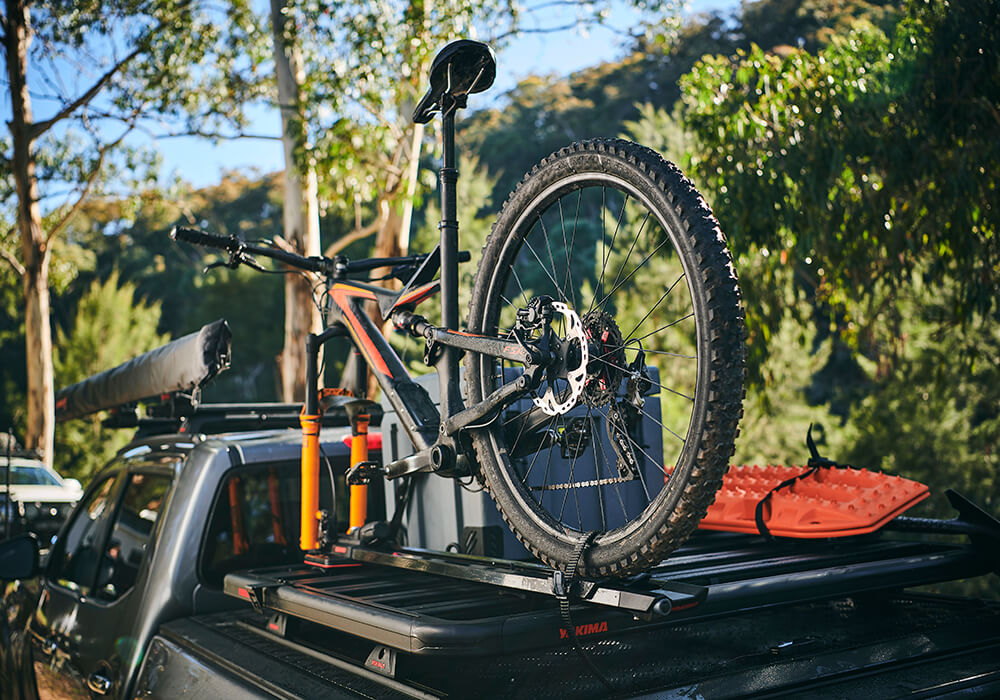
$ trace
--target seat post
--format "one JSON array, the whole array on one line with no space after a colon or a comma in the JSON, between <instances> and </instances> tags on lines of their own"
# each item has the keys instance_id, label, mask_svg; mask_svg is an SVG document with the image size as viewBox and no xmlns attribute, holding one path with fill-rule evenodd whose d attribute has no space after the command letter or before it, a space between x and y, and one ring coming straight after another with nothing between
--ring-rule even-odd
<instances>
[{"instance_id":1,"label":"seat post","mask_svg":"<svg viewBox=\"0 0 1000 700\"><path fill-rule=\"evenodd\" d=\"M441 255L441 297L442 323L448 330L458 330L459 317L458 304L458 255L457 184L459 173L457 167L455 141L455 114L457 105L442 109L443 166L439 172L440 194L442 218L439 224L441 235L440 247ZM440 382L442 415L452 415L462 408L458 382L458 364L459 352L456 348L445 347L438 368Z\"/></svg>"}]
</instances>

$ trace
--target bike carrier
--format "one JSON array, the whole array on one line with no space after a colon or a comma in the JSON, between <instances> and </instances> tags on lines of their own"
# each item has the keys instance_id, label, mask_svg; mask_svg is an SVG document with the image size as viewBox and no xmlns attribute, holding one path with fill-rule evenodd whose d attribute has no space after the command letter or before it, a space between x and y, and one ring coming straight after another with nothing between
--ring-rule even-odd
<instances>
[{"instance_id":1,"label":"bike carrier","mask_svg":"<svg viewBox=\"0 0 1000 700\"><path fill-rule=\"evenodd\" d=\"M973 542L935 542L892 539L879 533L832 540L772 540L747 534L702 532L650 573L624 580L576 580L569 591L560 591L561 574L539 564L408 548L367 545L341 537L329 553L310 553L305 564L267 568L231 574L225 578L225 593L250 602L258 611L272 613L273 631L304 623L351 635L374 645L373 671L398 652L421 655L481 655L547 647L566 642L570 636L555 600L565 593L573 605L573 634L582 639L617 635L644 628L736 615L758 608L787 606L815 600L877 594L914 586L981 575L1000 568L996 546L999 531L993 523L966 524L959 521L898 520L908 530L972 536Z\"/></svg>"}]
</instances>

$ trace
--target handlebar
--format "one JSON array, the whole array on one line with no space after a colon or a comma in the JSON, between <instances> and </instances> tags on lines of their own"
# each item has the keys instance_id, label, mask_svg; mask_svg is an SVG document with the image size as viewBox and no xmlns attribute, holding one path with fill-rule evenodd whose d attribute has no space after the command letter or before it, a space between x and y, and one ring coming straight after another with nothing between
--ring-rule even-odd
<instances>
[{"instance_id":1,"label":"handlebar","mask_svg":"<svg viewBox=\"0 0 1000 700\"><path fill-rule=\"evenodd\" d=\"M236 235L225 236L221 236L196 229L178 226L173 228L170 233L171 240L180 240L197 245L216 248L233 252L239 249L243 243Z\"/></svg>"},{"instance_id":2,"label":"handlebar","mask_svg":"<svg viewBox=\"0 0 1000 700\"><path fill-rule=\"evenodd\" d=\"M384 258L373 258L351 261L339 256L332 259L320 256L305 257L276 248L248 244L236 235L221 236L193 228L178 226L171 229L170 239L183 241L202 246L225 250L230 253L232 266L248 261L244 258L244 254L257 255L277 260L290 266L335 277L357 272L369 271L377 268L404 265L419 265L427 258L427 254ZM459 251L458 258L460 262L468 262L471 258L469 251Z\"/></svg>"}]
</instances>

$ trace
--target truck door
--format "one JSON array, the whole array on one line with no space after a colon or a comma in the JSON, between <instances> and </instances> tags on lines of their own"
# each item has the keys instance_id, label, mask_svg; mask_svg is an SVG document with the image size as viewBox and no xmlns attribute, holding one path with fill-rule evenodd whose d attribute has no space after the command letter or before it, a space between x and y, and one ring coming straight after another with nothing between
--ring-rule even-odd
<instances>
[{"instance_id":1,"label":"truck door","mask_svg":"<svg viewBox=\"0 0 1000 700\"><path fill-rule=\"evenodd\" d=\"M154 536L158 516L171 483L172 472L146 465L112 474L93 488L75 513L73 521L54 549L43 580L39 603L30 624L36 683L41 700L77 698L117 694L121 672L138 652L131 633L141 601L141 592L132 595Z\"/></svg>"}]
</instances>

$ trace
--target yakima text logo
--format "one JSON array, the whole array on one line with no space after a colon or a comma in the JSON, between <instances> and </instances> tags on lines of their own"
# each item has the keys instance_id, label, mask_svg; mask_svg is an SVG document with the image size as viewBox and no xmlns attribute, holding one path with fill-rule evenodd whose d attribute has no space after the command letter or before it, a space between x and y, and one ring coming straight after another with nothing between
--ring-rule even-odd
<instances>
[{"instance_id":1,"label":"yakima text logo","mask_svg":"<svg viewBox=\"0 0 1000 700\"><path fill-rule=\"evenodd\" d=\"M585 624L576 626L575 631L577 637L591 635L608 631L608 625L607 621L601 621L601 622ZM565 639L569 637L569 633L565 628L560 628L560 639Z\"/></svg>"}]
</instances>

